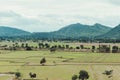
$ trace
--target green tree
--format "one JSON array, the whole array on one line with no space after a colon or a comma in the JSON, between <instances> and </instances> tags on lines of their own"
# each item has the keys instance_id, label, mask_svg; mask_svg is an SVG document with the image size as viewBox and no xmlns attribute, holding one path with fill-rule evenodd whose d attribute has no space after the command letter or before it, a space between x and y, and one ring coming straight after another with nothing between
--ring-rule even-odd
<instances>
[{"instance_id":1,"label":"green tree","mask_svg":"<svg viewBox=\"0 0 120 80\"><path fill-rule=\"evenodd\" d=\"M78 76L77 78L77 75L73 75L72 78L72 80L77 80Z\"/></svg>"},{"instance_id":2,"label":"green tree","mask_svg":"<svg viewBox=\"0 0 120 80\"><path fill-rule=\"evenodd\" d=\"M83 70L82 69L79 73L79 79L83 80L88 79L89 79L89 76L87 71Z\"/></svg>"},{"instance_id":3,"label":"green tree","mask_svg":"<svg viewBox=\"0 0 120 80\"><path fill-rule=\"evenodd\" d=\"M50 52L55 52L56 51L56 47L54 46L53 46L50 48Z\"/></svg>"},{"instance_id":4,"label":"green tree","mask_svg":"<svg viewBox=\"0 0 120 80\"><path fill-rule=\"evenodd\" d=\"M40 65L41 63L44 67L44 65L46 62L45 56L44 59L43 57L40 61Z\"/></svg>"},{"instance_id":5,"label":"green tree","mask_svg":"<svg viewBox=\"0 0 120 80\"><path fill-rule=\"evenodd\" d=\"M84 45L80 45L80 48L83 49L84 49Z\"/></svg>"},{"instance_id":6,"label":"green tree","mask_svg":"<svg viewBox=\"0 0 120 80\"><path fill-rule=\"evenodd\" d=\"M22 43L21 46L23 49L25 44L23 43Z\"/></svg>"},{"instance_id":7,"label":"green tree","mask_svg":"<svg viewBox=\"0 0 120 80\"><path fill-rule=\"evenodd\" d=\"M15 75L15 79L20 80L21 80L21 73L20 72L16 72Z\"/></svg>"}]
</instances>

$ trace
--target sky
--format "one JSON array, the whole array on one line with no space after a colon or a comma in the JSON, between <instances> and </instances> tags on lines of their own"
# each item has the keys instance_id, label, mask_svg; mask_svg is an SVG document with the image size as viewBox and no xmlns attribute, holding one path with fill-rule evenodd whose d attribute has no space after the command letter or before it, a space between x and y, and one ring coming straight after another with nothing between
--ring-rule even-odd
<instances>
[{"instance_id":1,"label":"sky","mask_svg":"<svg viewBox=\"0 0 120 80\"><path fill-rule=\"evenodd\" d=\"M0 0L0 26L8 26L21 29L32 32L47 32L59 30L61 28L67 25L78 23L90 25L94 25L95 23L99 23L107 26L114 27L120 24L120 0Z\"/></svg>"}]
</instances>

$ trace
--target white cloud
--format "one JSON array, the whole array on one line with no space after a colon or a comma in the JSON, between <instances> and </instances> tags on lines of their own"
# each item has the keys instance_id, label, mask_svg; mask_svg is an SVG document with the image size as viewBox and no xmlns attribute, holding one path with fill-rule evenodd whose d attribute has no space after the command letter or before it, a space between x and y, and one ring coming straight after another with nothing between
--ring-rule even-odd
<instances>
[{"instance_id":1,"label":"white cloud","mask_svg":"<svg viewBox=\"0 0 120 80\"><path fill-rule=\"evenodd\" d=\"M34 32L35 31L52 31L57 30L62 27L66 25L79 22L85 24L90 24L99 23L104 24L110 26L114 26L119 24L120 18L120 1L118 0L2 0L4 1L0 1L0 25L4 25L13 26L18 28L23 29Z\"/></svg>"}]
</instances>

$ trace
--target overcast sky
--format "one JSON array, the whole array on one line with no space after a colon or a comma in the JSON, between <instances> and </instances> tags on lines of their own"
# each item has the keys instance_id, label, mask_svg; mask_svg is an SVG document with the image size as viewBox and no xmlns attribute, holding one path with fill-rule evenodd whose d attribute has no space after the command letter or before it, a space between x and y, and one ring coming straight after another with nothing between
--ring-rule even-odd
<instances>
[{"instance_id":1,"label":"overcast sky","mask_svg":"<svg viewBox=\"0 0 120 80\"><path fill-rule=\"evenodd\" d=\"M92 25L96 23L98 23L109 26L113 27L119 24L120 24L120 0L0 0L0 25L3 26L9 26L21 29L32 32L45 32L54 31L59 29L65 26L70 24L77 23Z\"/></svg>"}]
</instances>

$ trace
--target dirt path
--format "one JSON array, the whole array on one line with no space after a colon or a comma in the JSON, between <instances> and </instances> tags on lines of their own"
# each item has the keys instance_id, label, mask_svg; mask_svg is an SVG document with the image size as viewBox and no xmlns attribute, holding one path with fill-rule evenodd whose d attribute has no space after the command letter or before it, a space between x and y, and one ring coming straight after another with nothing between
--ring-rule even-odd
<instances>
[{"instance_id":1,"label":"dirt path","mask_svg":"<svg viewBox=\"0 0 120 80\"><path fill-rule=\"evenodd\" d=\"M120 63L58 63L55 65L120 65Z\"/></svg>"},{"instance_id":2,"label":"dirt path","mask_svg":"<svg viewBox=\"0 0 120 80\"><path fill-rule=\"evenodd\" d=\"M58 65L120 65L120 63L57 63L59 64L55 64Z\"/></svg>"},{"instance_id":3,"label":"dirt path","mask_svg":"<svg viewBox=\"0 0 120 80\"><path fill-rule=\"evenodd\" d=\"M53 64L45 64L45 66L51 66L64 65L120 65L120 63L76 63L68 62L70 63L64 62L62 63L56 63L55 65ZM30 63L24 66L43 66L37 63Z\"/></svg>"},{"instance_id":4,"label":"dirt path","mask_svg":"<svg viewBox=\"0 0 120 80\"><path fill-rule=\"evenodd\" d=\"M10 77L6 80L13 80L14 75L12 74L0 74L0 77L6 76Z\"/></svg>"}]
</instances>

